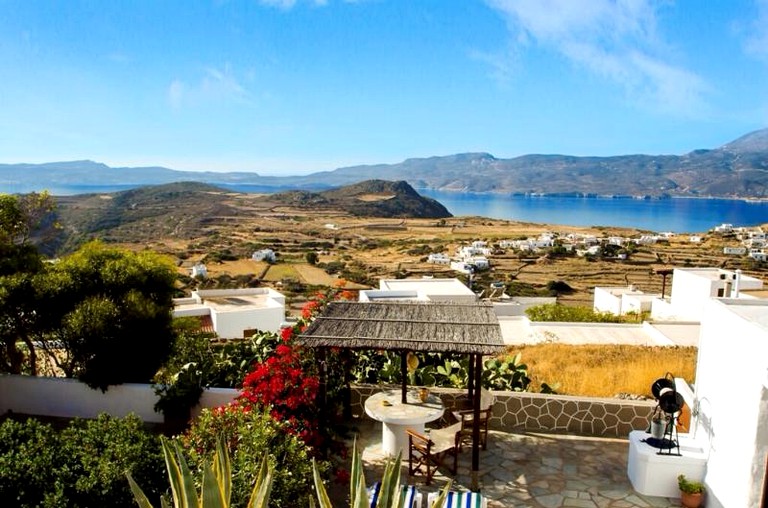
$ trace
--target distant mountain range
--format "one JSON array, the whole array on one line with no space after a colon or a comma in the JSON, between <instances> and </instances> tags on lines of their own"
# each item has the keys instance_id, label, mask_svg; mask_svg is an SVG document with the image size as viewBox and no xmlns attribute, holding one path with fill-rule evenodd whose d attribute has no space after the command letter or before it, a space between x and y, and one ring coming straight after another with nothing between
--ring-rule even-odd
<instances>
[{"instance_id":1,"label":"distant mountain range","mask_svg":"<svg viewBox=\"0 0 768 508\"><path fill-rule=\"evenodd\" d=\"M137 186L192 181L232 187L253 186L255 191L278 192L288 190L321 190L373 179L404 180L417 189L486 193L577 195L613 195L663 197L670 196L756 198L768 198L768 128L750 133L718 148L697 150L684 155L628 155L608 157L581 157L562 155L527 155L509 159L499 159L487 153L472 153L409 159L397 164L364 165L344 168L302 176L273 177L246 172L223 173L178 171L162 167L113 168L93 161L56 162L43 164L0 164L0 189L17 187L42 189L70 186Z\"/></svg>"}]
</instances>

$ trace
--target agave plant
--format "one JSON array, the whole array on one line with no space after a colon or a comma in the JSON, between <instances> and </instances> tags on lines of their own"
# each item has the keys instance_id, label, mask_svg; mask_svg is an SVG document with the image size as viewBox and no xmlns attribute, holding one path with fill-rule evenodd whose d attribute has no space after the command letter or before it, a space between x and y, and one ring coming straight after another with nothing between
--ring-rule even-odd
<instances>
[{"instance_id":1,"label":"agave plant","mask_svg":"<svg viewBox=\"0 0 768 508\"><path fill-rule=\"evenodd\" d=\"M203 466L202 482L200 493L196 490L194 478L178 444L162 437L162 446L169 478L173 502L172 506L164 495L161 499L161 508L229 508L231 504L232 477L230 458L224 441L220 438L218 442L212 465L206 462ZM267 508L272 484L273 468L268 464L266 454L262 459L247 508ZM126 473L131 489L140 508L152 508L150 501L133 479L130 473Z\"/></svg>"},{"instance_id":2,"label":"agave plant","mask_svg":"<svg viewBox=\"0 0 768 508\"><path fill-rule=\"evenodd\" d=\"M404 508L405 504L406 493L401 487L401 453L398 453L395 459L386 461L383 475L380 481L380 488L376 508ZM350 508L369 508L371 505L362 464L361 454L357 449L357 442L354 442L350 478L350 487L349 504ZM319 472L313 460L313 475L317 498L320 508L333 508ZM433 504L432 508L442 507L451 485L450 479ZM310 508L317 508L314 499L310 497Z\"/></svg>"}]
</instances>

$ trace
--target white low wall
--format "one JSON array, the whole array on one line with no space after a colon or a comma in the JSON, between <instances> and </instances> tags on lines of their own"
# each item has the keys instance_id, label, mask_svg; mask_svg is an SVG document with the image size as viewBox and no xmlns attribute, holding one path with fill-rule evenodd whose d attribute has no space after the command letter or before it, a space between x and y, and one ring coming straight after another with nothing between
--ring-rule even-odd
<instances>
[{"instance_id":1,"label":"white low wall","mask_svg":"<svg viewBox=\"0 0 768 508\"><path fill-rule=\"evenodd\" d=\"M9 412L70 418L74 417L95 418L102 412L118 417L123 417L130 413L134 413L147 423L162 423L163 415L154 411L154 406L158 398L150 384L125 384L110 387L107 392L92 389L83 383L73 379L9 375L1 375L0 380L0 415ZM226 404L234 399L239 392L233 389L212 388L204 391L197 407L193 408L192 415L199 414L202 407L215 407Z\"/></svg>"}]
</instances>

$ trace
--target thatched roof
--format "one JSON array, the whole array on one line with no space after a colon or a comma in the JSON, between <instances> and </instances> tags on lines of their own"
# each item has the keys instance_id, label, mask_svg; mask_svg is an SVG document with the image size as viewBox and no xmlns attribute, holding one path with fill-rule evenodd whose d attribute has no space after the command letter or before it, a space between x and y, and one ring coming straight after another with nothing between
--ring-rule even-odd
<instances>
[{"instance_id":1,"label":"thatched roof","mask_svg":"<svg viewBox=\"0 0 768 508\"><path fill-rule=\"evenodd\" d=\"M378 302L330 302L323 312L298 338L299 343L312 347L335 347L356 349L408 350L413 351L495 354L505 350L498 321L491 305L482 303L463 304L454 303Z\"/></svg>"}]
</instances>

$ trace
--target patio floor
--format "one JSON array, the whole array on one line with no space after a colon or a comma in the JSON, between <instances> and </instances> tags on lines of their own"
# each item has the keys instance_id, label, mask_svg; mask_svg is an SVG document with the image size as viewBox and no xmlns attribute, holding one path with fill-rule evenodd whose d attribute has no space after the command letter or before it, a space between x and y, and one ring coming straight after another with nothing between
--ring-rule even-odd
<instances>
[{"instance_id":1,"label":"patio floor","mask_svg":"<svg viewBox=\"0 0 768 508\"><path fill-rule=\"evenodd\" d=\"M488 508L532 507L537 508L576 507L593 508L676 507L681 505L678 499L642 496L634 491L627 477L627 456L629 444L627 440L554 434L510 433L490 431L488 441L488 450L480 452L480 491L489 499ZM357 426L359 430L358 441L363 450L366 478L370 482L380 477L385 459L381 447L381 423L363 419ZM471 451L465 449L459 456L459 469L452 485L455 490L468 490L470 483ZM426 488L422 475L408 478L407 461L403 460L402 481L419 486L421 492L438 491L446 482L445 470L440 470L430 486Z\"/></svg>"}]
</instances>

